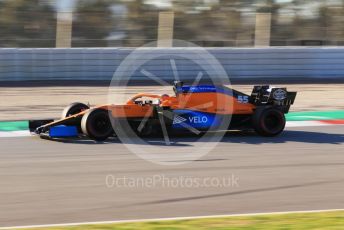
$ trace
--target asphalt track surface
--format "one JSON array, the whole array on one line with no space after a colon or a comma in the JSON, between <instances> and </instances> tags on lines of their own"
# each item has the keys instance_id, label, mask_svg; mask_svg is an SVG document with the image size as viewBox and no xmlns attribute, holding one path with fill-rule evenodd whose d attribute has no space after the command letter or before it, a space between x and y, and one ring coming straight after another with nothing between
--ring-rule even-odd
<instances>
[{"instance_id":1,"label":"asphalt track surface","mask_svg":"<svg viewBox=\"0 0 344 230\"><path fill-rule=\"evenodd\" d=\"M0 138L0 227L11 226L131 219L245 213L326 209L344 209L344 126L323 126L290 128L280 136L275 138L262 138L251 134L233 133L227 134L214 150L199 160L175 166L158 165L144 160L132 153L122 144L115 141L102 144L85 141L72 141L65 143L44 140L34 137L12 138ZM148 187L141 186L131 187L127 186L107 187L105 181L107 175L131 178L151 178L159 174L167 178L190 177L197 178L214 177L218 178L231 177L237 178L230 187L165 186L159 185ZM171 154L179 146L170 146L163 154ZM179 143L192 144L192 139L182 138Z\"/></svg>"}]
</instances>

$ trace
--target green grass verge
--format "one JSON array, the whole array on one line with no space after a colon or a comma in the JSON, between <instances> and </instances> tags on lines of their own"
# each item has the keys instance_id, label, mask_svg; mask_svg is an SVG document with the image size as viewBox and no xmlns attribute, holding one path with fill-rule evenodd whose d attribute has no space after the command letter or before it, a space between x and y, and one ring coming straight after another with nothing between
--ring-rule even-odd
<instances>
[{"instance_id":1,"label":"green grass verge","mask_svg":"<svg viewBox=\"0 0 344 230\"><path fill-rule=\"evenodd\" d=\"M344 119L344 110L337 110L335 111L317 111L309 112L311 111L303 112L291 112L287 114L286 115L287 122L288 121L300 121L319 120L340 120Z\"/></svg>"},{"instance_id":2,"label":"green grass verge","mask_svg":"<svg viewBox=\"0 0 344 230\"><path fill-rule=\"evenodd\" d=\"M310 229L314 230L339 229L344 229L344 211L336 211L332 212L306 213L284 214L261 215L241 217L209 218L172 221L139 222L135 223L110 224L90 225L63 227L38 228L36 229L56 230L82 230L86 229L93 230L125 230L134 229L149 230L147 229L156 230L160 230L164 229L171 230L184 230L188 229L215 230L264 230L268 229L271 230L286 230L291 229L306 230Z\"/></svg>"},{"instance_id":3,"label":"green grass verge","mask_svg":"<svg viewBox=\"0 0 344 230\"><path fill-rule=\"evenodd\" d=\"M29 129L28 125L28 121L12 121L8 122L0 122L0 131L16 131L27 130Z\"/></svg>"}]
</instances>

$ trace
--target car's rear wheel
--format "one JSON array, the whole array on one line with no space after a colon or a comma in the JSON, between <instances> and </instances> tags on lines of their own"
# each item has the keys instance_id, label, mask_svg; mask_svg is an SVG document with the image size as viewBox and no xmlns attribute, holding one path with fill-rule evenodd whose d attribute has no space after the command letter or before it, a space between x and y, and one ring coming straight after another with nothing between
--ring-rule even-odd
<instances>
[{"instance_id":1,"label":"car's rear wheel","mask_svg":"<svg viewBox=\"0 0 344 230\"><path fill-rule=\"evenodd\" d=\"M90 110L83 115L81 122L81 126L82 132L86 135L91 139L98 141L103 141L105 140L113 134L113 130L108 111L103 109L99 109L95 108Z\"/></svg>"},{"instance_id":2,"label":"car's rear wheel","mask_svg":"<svg viewBox=\"0 0 344 230\"><path fill-rule=\"evenodd\" d=\"M283 112L277 109L273 108L258 108L253 115L252 119L253 125L254 128L257 133L263 136L275 136L279 134L284 130L286 122L285 117Z\"/></svg>"},{"instance_id":3,"label":"car's rear wheel","mask_svg":"<svg viewBox=\"0 0 344 230\"><path fill-rule=\"evenodd\" d=\"M63 110L61 118L63 119L72 115L78 114L79 113L85 110L89 109L89 106L79 102L74 102L76 103L73 103L68 106Z\"/></svg>"}]
</instances>

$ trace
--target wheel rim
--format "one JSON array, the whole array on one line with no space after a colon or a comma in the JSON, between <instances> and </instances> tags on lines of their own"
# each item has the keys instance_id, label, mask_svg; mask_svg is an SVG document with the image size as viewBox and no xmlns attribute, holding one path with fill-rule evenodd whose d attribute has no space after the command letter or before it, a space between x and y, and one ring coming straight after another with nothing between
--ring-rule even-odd
<instances>
[{"instance_id":1,"label":"wheel rim","mask_svg":"<svg viewBox=\"0 0 344 230\"><path fill-rule=\"evenodd\" d=\"M94 131L101 134L106 134L109 130L111 126L111 124L107 115L103 114L98 116L97 116L94 121Z\"/></svg>"},{"instance_id":2,"label":"wheel rim","mask_svg":"<svg viewBox=\"0 0 344 230\"><path fill-rule=\"evenodd\" d=\"M78 109L72 110L67 113L67 117L70 116L77 114L85 110L86 109L80 108Z\"/></svg>"},{"instance_id":3,"label":"wheel rim","mask_svg":"<svg viewBox=\"0 0 344 230\"><path fill-rule=\"evenodd\" d=\"M62 118L66 118L67 117L72 116L88 109L90 108L86 105L81 103L73 103L75 104L71 104L70 107L65 108L65 109L62 114Z\"/></svg>"},{"instance_id":4,"label":"wheel rim","mask_svg":"<svg viewBox=\"0 0 344 230\"><path fill-rule=\"evenodd\" d=\"M272 133L279 132L283 127L282 128L283 123L282 118L279 113L270 113L266 115L264 119L264 125L267 131L272 132Z\"/></svg>"}]
</instances>

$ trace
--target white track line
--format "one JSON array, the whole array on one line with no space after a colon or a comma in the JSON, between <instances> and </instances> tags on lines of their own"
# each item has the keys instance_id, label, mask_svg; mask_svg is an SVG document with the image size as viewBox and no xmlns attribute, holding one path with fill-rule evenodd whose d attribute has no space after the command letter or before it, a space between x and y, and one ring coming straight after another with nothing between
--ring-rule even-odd
<instances>
[{"instance_id":1,"label":"white track line","mask_svg":"<svg viewBox=\"0 0 344 230\"><path fill-rule=\"evenodd\" d=\"M327 212L344 211L344 209L326 209L322 210L314 210L296 211L274 212L251 213L239 214L217 215L194 216L184 217L161 218L147 219L122 220L110 221L85 222L75 223L54 224L40 225L17 226L4 227L0 227L0 230L13 229L36 228L59 227L66 227L73 226L88 225L111 224L131 223L140 222L149 222L164 221L187 220L193 219L214 218L237 217L246 217L262 215L272 215L291 214L314 213Z\"/></svg>"},{"instance_id":2,"label":"white track line","mask_svg":"<svg viewBox=\"0 0 344 230\"><path fill-rule=\"evenodd\" d=\"M318 126L330 126L334 124L325 123L320 121L287 121L286 123L286 127L301 127Z\"/></svg>"},{"instance_id":3,"label":"white track line","mask_svg":"<svg viewBox=\"0 0 344 230\"><path fill-rule=\"evenodd\" d=\"M0 131L0 138L3 137L22 137L29 136L31 135L29 131L30 130L23 130L21 131Z\"/></svg>"}]
</instances>

